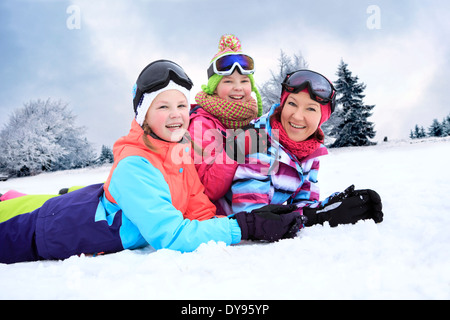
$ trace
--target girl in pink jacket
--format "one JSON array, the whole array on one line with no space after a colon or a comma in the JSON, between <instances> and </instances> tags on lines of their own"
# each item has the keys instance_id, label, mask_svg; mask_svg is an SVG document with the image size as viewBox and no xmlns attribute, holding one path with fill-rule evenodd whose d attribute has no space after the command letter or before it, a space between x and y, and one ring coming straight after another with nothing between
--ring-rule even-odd
<instances>
[{"instance_id":1,"label":"girl in pink jacket","mask_svg":"<svg viewBox=\"0 0 450 320\"><path fill-rule=\"evenodd\" d=\"M228 157L224 149L226 138L237 129L244 127L252 120L262 115L262 107L261 98L255 84L253 76L254 70L254 63L252 58L241 51L241 45L239 39L232 35L226 35L221 37L219 44L219 51L213 58L208 69L208 84L202 86L202 90L195 97L197 105L191 110L189 132L196 148L196 152L193 152L194 162L202 183L205 187L205 193L213 202L223 197L230 188L237 166L237 162ZM256 95L256 100L251 96L252 92Z\"/></svg>"}]
</instances>

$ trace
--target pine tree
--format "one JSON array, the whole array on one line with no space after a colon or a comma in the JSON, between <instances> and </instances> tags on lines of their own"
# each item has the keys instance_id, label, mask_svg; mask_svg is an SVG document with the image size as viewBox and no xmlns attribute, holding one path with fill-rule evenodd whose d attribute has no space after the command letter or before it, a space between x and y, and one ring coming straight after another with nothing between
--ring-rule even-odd
<instances>
[{"instance_id":1,"label":"pine tree","mask_svg":"<svg viewBox=\"0 0 450 320\"><path fill-rule=\"evenodd\" d=\"M426 134L424 129L423 126L420 127L416 124L413 131L412 129L410 132L410 138L413 139L418 139L426 137Z\"/></svg>"},{"instance_id":2,"label":"pine tree","mask_svg":"<svg viewBox=\"0 0 450 320\"><path fill-rule=\"evenodd\" d=\"M444 129L437 119L434 119L431 125L428 130L429 136L434 137L440 137L444 136Z\"/></svg>"},{"instance_id":3,"label":"pine tree","mask_svg":"<svg viewBox=\"0 0 450 320\"><path fill-rule=\"evenodd\" d=\"M337 105L341 107L336 111L335 117L340 118L340 123L331 130L330 134L337 138L330 147L363 146L373 145L377 143L369 141L369 138L374 138L376 133L374 130L374 124L367 119L372 115L372 110L376 105L365 105L362 99L366 96L363 93L366 88L365 83L358 83L359 79L357 76L352 76L352 72L348 70L348 65L342 59L337 71L338 80L334 83L338 94Z\"/></svg>"},{"instance_id":4,"label":"pine tree","mask_svg":"<svg viewBox=\"0 0 450 320\"><path fill-rule=\"evenodd\" d=\"M450 113L449 115L445 117L442 124L443 130L443 136L450 136Z\"/></svg>"},{"instance_id":5,"label":"pine tree","mask_svg":"<svg viewBox=\"0 0 450 320\"><path fill-rule=\"evenodd\" d=\"M102 145L101 153L98 160L97 159L97 163L101 164L112 163L114 162L112 149L104 145Z\"/></svg>"},{"instance_id":6,"label":"pine tree","mask_svg":"<svg viewBox=\"0 0 450 320\"><path fill-rule=\"evenodd\" d=\"M420 130L418 125L416 124L415 128L414 129L414 133L413 138L416 139L421 138L421 135Z\"/></svg>"},{"instance_id":7,"label":"pine tree","mask_svg":"<svg viewBox=\"0 0 450 320\"><path fill-rule=\"evenodd\" d=\"M418 137L421 138L425 138L426 136L425 130L423 126L421 126L420 129Z\"/></svg>"}]
</instances>

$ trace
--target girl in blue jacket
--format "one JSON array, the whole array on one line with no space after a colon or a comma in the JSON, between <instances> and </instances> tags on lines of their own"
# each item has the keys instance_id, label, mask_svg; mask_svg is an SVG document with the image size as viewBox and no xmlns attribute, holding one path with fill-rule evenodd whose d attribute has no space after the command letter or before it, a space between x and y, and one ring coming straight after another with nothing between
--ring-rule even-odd
<instances>
[{"instance_id":1,"label":"girl in blue jacket","mask_svg":"<svg viewBox=\"0 0 450 320\"><path fill-rule=\"evenodd\" d=\"M244 239L251 239L272 241L295 236L303 222L299 213L293 211L296 206L270 205L248 213L241 212L229 217L215 217L215 208L205 194L190 156L190 144L185 134L189 124L189 91L193 84L180 66L168 60L158 60L148 65L138 77L135 88L134 105L135 117L128 135L119 139L114 146L114 163L106 183L89 186L48 200L39 208L31 212L18 215L0 224L0 263L10 263L48 259L64 259L73 255L117 252L126 249L135 249L150 245L156 249L166 248L185 252L194 250L202 243L210 241L223 241L228 245L237 243Z\"/></svg>"}]
</instances>

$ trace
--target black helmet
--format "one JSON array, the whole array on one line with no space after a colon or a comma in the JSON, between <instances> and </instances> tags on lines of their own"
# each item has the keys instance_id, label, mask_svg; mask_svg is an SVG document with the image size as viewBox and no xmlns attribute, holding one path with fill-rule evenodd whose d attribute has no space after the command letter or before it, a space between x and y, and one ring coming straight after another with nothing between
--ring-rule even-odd
<instances>
[{"instance_id":1,"label":"black helmet","mask_svg":"<svg viewBox=\"0 0 450 320\"><path fill-rule=\"evenodd\" d=\"M183 69L177 64L168 60L158 60L151 63L144 68L136 81L134 89L133 105L135 113L144 93L149 93L166 87L171 80L189 90L193 87L193 83Z\"/></svg>"}]
</instances>

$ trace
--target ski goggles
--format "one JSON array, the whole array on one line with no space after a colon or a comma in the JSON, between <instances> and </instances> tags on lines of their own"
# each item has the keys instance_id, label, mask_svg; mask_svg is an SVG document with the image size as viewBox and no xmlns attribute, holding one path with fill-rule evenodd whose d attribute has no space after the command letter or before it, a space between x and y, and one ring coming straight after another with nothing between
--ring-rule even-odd
<instances>
[{"instance_id":1,"label":"ski goggles","mask_svg":"<svg viewBox=\"0 0 450 320\"><path fill-rule=\"evenodd\" d=\"M233 73L235 68L238 67L241 74L246 75L254 73L254 60L250 56L242 54L230 54L219 58L212 62L207 71L208 79L213 75L216 74L223 76L227 76Z\"/></svg>"},{"instance_id":2,"label":"ski goggles","mask_svg":"<svg viewBox=\"0 0 450 320\"><path fill-rule=\"evenodd\" d=\"M331 82L326 78L322 75L316 72L308 70L298 70L287 75L282 83L282 90L292 93L297 93L306 88L308 88L311 98L316 101L323 105L330 103L331 111L332 113L334 111L335 107L336 90Z\"/></svg>"},{"instance_id":3,"label":"ski goggles","mask_svg":"<svg viewBox=\"0 0 450 320\"><path fill-rule=\"evenodd\" d=\"M177 64L168 60L158 60L151 63L142 70L136 82L133 102L135 111L144 93L154 92L167 86L171 79L172 80L181 86L182 86L188 90L192 89L193 83L183 69Z\"/></svg>"}]
</instances>

